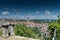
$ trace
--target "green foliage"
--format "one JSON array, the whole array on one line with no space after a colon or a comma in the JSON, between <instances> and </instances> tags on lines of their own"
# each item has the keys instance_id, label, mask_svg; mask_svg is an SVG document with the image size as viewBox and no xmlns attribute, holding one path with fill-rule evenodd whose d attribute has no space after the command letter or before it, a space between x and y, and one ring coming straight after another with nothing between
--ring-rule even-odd
<instances>
[{"instance_id":1,"label":"green foliage","mask_svg":"<svg viewBox=\"0 0 60 40\"><path fill-rule=\"evenodd\" d=\"M15 29L14 30L15 34L19 36L23 36L28 37L35 38L36 33L31 29L33 28L27 27L24 25L16 25Z\"/></svg>"},{"instance_id":2,"label":"green foliage","mask_svg":"<svg viewBox=\"0 0 60 40\"><path fill-rule=\"evenodd\" d=\"M41 35L41 33L40 28L36 27L31 28L33 29L33 30L37 35L39 38Z\"/></svg>"},{"instance_id":3,"label":"green foliage","mask_svg":"<svg viewBox=\"0 0 60 40\"><path fill-rule=\"evenodd\" d=\"M60 18L57 18L59 19L55 22L50 23L49 26L49 31L51 34L50 33L52 39L53 36L53 32L52 28L55 29L57 29L56 40L60 40Z\"/></svg>"},{"instance_id":4,"label":"green foliage","mask_svg":"<svg viewBox=\"0 0 60 40\"><path fill-rule=\"evenodd\" d=\"M2 34L2 30L0 28L0 37Z\"/></svg>"}]
</instances>

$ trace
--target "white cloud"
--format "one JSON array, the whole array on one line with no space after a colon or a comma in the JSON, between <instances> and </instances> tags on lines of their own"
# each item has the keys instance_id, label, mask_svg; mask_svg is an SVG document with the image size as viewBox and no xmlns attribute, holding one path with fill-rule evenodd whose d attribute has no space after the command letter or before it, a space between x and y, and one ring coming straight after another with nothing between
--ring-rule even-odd
<instances>
[{"instance_id":1,"label":"white cloud","mask_svg":"<svg viewBox=\"0 0 60 40\"><path fill-rule=\"evenodd\" d=\"M20 14L18 11L17 14Z\"/></svg>"},{"instance_id":2,"label":"white cloud","mask_svg":"<svg viewBox=\"0 0 60 40\"><path fill-rule=\"evenodd\" d=\"M50 15L52 13L50 11L46 10L45 11L46 15Z\"/></svg>"},{"instance_id":3,"label":"white cloud","mask_svg":"<svg viewBox=\"0 0 60 40\"><path fill-rule=\"evenodd\" d=\"M11 14L7 11L3 12L0 12L4 15L6 15Z\"/></svg>"},{"instance_id":4,"label":"white cloud","mask_svg":"<svg viewBox=\"0 0 60 40\"><path fill-rule=\"evenodd\" d=\"M49 17L49 15L45 15L45 17Z\"/></svg>"},{"instance_id":5,"label":"white cloud","mask_svg":"<svg viewBox=\"0 0 60 40\"><path fill-rule=\"evenodd\" d=\"M28 13L28 16L32 15L30 14L32 13Z\"/></svg>"},{"instance_id":6,"label":"white cloud","mask_svg":"<svg viewBox=\"0 0 60 40\"><path fill-rule=\"evenodd\" d=\"M36 11L37 14L41 13L39 12L41 11Z\"/></svg>"},{"instance_id":7,"label":"white cloud","mask_svg":"<svg viewBox=\"0 0 60 40\"><path fill-rule=\"evenodd\" d=\"M12 15L8 16L13 19L26 19L26 16L16 15L10 16Z\"/></svg>"}]
</instances>

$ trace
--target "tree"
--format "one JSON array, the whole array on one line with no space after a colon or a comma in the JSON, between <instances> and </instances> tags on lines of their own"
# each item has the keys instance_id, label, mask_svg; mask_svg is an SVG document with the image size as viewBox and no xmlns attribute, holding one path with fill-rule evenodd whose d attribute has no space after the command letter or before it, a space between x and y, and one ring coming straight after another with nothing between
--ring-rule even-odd
<instances>
[{"instance_id":1,"label":"tree","mask_svg":"<svg viewBox=\"0 0 60 40\"><path fill-rule=\"evenodd\" d=\"M56 34L57 32L56 36L56 40L60 40L60 16L58 16L58 20L55 22L50 23L49 26L49 30L51 34L51 39L53 36L54 30L51 29L56 29L57 30Z\"/></svg>"},{"instance_id":2,"label":"tree","mask_svg":"<svg viewBox=\"0 0 60 40\"><path fill-rule=\"evenodd\" d=\"M35 35L37 34L31 29L33 28L27 27L24 25L16 25L15 29L14 30L16 35L21 36L29 37L33 38L37 37Z\"/></svg>"},{"instance_id":3,"label":"tree","mask_svg":"<svg viewBox=\"0 0 60 40\"><path fill-rule=\"evenodd\" d=\"M0 28L0 37L2 34L2 30Z\"/></svg>"}]
</instances>

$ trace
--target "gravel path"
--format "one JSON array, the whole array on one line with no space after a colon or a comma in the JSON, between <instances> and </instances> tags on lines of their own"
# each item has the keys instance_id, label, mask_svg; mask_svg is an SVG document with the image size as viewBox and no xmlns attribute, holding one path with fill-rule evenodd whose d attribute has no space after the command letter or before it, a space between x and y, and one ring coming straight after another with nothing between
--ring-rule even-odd
<instances>
[{"instance_id":1,"label":"gravel path","mask_svg":"<svg viewBox=\"0 0 60 40\"><path fill-rule=\"evenodd\" d=\"M0 40L40 40L38 39L27 38L18 36L12 36L8 38L4 38L0 37Z\"/></svg>"}]
</instances>

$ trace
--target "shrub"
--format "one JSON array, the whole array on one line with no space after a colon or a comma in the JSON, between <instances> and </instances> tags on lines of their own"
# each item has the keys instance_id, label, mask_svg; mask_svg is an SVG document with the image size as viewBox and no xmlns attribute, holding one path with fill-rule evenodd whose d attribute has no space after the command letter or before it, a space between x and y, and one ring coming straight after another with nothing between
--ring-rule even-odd
<instances>
[{"instance_id":1,"label":"shrub","mask_svg":"<svg viewBox=\"0 0 60 40\"><path fill-rule=\"evenodd\" d=\"M0 28L0 37L2 34L2 30Z\"/></svg>"},{"instance_id":2,"label":"shrub","mask_svg":"<svg viewBox=\"0 0 60 40\"><path fill-rule=\"evenodd\" d=\"M15 35L28 37L35 38L36 37L36 33L31 29L33 28L27 27L24 25L16 25L14 29Z\"/></svg>"}]
</instances>

